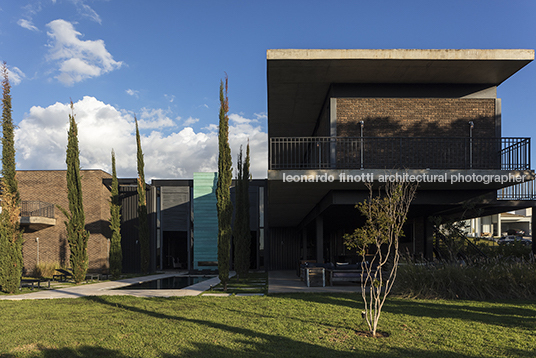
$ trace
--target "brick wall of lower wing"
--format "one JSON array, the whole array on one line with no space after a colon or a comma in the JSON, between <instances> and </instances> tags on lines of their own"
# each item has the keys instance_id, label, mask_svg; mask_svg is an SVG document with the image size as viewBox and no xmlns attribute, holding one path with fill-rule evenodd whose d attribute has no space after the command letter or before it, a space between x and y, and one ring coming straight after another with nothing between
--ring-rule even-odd
<instances>
[{"instance_id":1,"label":"brick wall of lower wing","mask_svg":"<svg viewBox=\"0 0 536 358\"><path fill-rule=\"evenodd\" d=\"M111 176L100 170L82 170L82 188L86 227L90 233L90 238L88 244L89 268L94 271L108 269L109 237L109 191L101 180ZM28 230L23 234L24 242L23 247L24 267L26 271L31 273L35 267L37 259L37 245L36 238L39 238L39 262L57 262L65 266L69 267L69 249L64 221L67 219L56 206L55 211L56 225L34 231ZM17 177L22 201L41 201L61 206L68 211L68 206L66 179L66 171L17 171Z\"/></svg>"}]
</instances>

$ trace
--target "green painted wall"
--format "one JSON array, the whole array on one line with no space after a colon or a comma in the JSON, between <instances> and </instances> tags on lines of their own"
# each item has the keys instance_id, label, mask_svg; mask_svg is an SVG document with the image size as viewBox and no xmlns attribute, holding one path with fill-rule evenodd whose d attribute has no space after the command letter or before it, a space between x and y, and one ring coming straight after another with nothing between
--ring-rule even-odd
<instances>
[{"instance_id":1,"label":"green painted wall","mask_svg":"<svg viewBox=\"0 0 536 358\"><path fill-rule=\"evenodd\" d=\"M199 261L217 261L218 220L216 203L217 203L216 195L217 173L194 173L193 192L194 233L193 238L194 238L193 269L217 269L217 266L198 266Z\"/></svg>"}]
</instances>

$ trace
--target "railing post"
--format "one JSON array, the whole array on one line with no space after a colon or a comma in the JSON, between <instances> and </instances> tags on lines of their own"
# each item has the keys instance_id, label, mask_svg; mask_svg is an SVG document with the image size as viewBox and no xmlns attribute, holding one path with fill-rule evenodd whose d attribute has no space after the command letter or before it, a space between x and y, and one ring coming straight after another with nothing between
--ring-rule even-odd
<instances>
[{"instance_id":1,"label":"railing post","mask_svg":"<svg viewBox=\"0 0 536 358\"><path fill-rule=\"evenodd\" d=\"M336 137L330 137L330 153L331 151L330 158L330 167L333 169L337 168L336 167L336 147L337 149Z\"/></svg>"},{"instance_id":2,"label":"railing post","mask_svg":"<svg viewBox=\"0 0 536 358\"><path fill-rule=\"evenodd\" d=\"M364 127L364 121L361 121L359 122L360 126L360 169L363 169L364 167L364 139L363 135Z\"/></svg>"}]
</instances>

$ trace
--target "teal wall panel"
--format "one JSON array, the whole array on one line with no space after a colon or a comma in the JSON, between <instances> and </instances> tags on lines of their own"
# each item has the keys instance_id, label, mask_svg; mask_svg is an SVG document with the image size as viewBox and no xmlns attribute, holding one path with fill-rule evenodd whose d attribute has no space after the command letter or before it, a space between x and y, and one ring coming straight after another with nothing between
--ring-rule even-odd
<instances>
[{"instance_id":1,"label":"teal wall panel","mask_svg":"<svg viewBox=\"0 0 536 358\"><path fill-rule=\"evenodd\" d=\"M217 269L217 266L198 266L199 261L217 261L218 220L216 203L217 203L216 195L217 173L194 173L193 188L193 202L194 238L194 255L193 269Z\"/></svg>"}]
</instances>

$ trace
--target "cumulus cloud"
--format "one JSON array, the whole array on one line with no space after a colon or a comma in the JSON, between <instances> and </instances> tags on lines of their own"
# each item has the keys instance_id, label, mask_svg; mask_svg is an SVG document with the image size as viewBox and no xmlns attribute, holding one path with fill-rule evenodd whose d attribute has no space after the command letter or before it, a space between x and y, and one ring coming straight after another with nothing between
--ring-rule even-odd
<instances>
[{"instance_id":1,"label":"cumulus cloud","mask_svg":"<svg viewBox=\"0 0 536 358\"><path fill-rule=\"evenodd\" d=\"M38 32L39 30L32 22L31 20L23 19L19 19L17 22L18 25L29 30Z\"/></svg>"},{"instance_id":2,"label":"cumulus cloud","mask_svg":"<svg viewBox=\"0 0 536 358\"><path fill-rule=\"evenodd\" d=\"M122 177L137 177L134 117L127 112L119 110L92 97L85 97L74 104L76 118L79 129L80 161L83 169L102 169L110 173L111 167L111 149L116 151L118 175ZM140 125L141 137L145 161L146 178L192 178L194 172L217 171L218 143L217 125L211 125L196 133L191 127L186 127L177 132L166 134L158 130L152 130L149 134L145 128ZM28 115L19 124L16 134L17 161L19 169L65 169L65 151L67 143L68 116L71 108L68 103L57 103L45 108L36 106L32 107ZM267 166L267 133L262 131L257 122L240 116L239 121L230 122L229 133L229 140L235 161L240 145L246 145L249 138L252 159L250 168L254 178L265 178ZM147 110L148 115L157 123L162 113L167 118L167 110Z\"/></svg>"},{"instance_id":3,"label":"cumulus cloud","mask_svg":"<svg viewBox=\"0 0 536 358\"><path fill-rule=\"evenodd\" d=\"M27 77L26 76L18 67L8 67L8 77L11 84L16 85L20 84L23 78Z\"/></svg>"},{"instance_id":4,"label":"cumulus cloud","mask_svg":"<svg viewBox=\"0 0 536 358\"><path fill-rule=\"evenodd\" d=\"M121 67L122 61L115 61L110 53L106 49L104 41L100 40L80 40L81 33L76 31L74 27L70 22L60 19L51 22L46 25L50 30L47 34L51 40L49 54L49 59L56 62L58 66L59 73L56 77L59 81L68 86L92 77L96 77Z\"/></svg>"},{"instance_id":5,"label":"cumulus cloud","mask_svg":"<svg viewBox=\"0 0 536 358\"><path fill-rule=\"evenodd\" d=\"M126 92L128 94L131 96L136 96L134 97L138 98L139 92L140 91L129 89L127 89Z\"/></svg>"},{"instance_id":6,"label":"cumulus cloud","mask_svg":"<svg viewBox=\"0 0 536 358\"><path fill-rule=\"evenodd\" d=\"M189 117L188 119L184 121L183 126L185 127L190 126L198 122L199 122L200 119L198 118Z\"/></svg>"},{"instance_id":7,"label":"cumulus cloud","mask_svg":"<svg viewBox=\"0 0 536 358\"><path fill-rule=\"evenodd\" d=\"M173 120L168 117L170 110L156 109L149 109L144 107L141 111L139 123L139 128L144 129L155 129L159 128L172 127L176 126Z\"/></svg>"}]
</instances>

